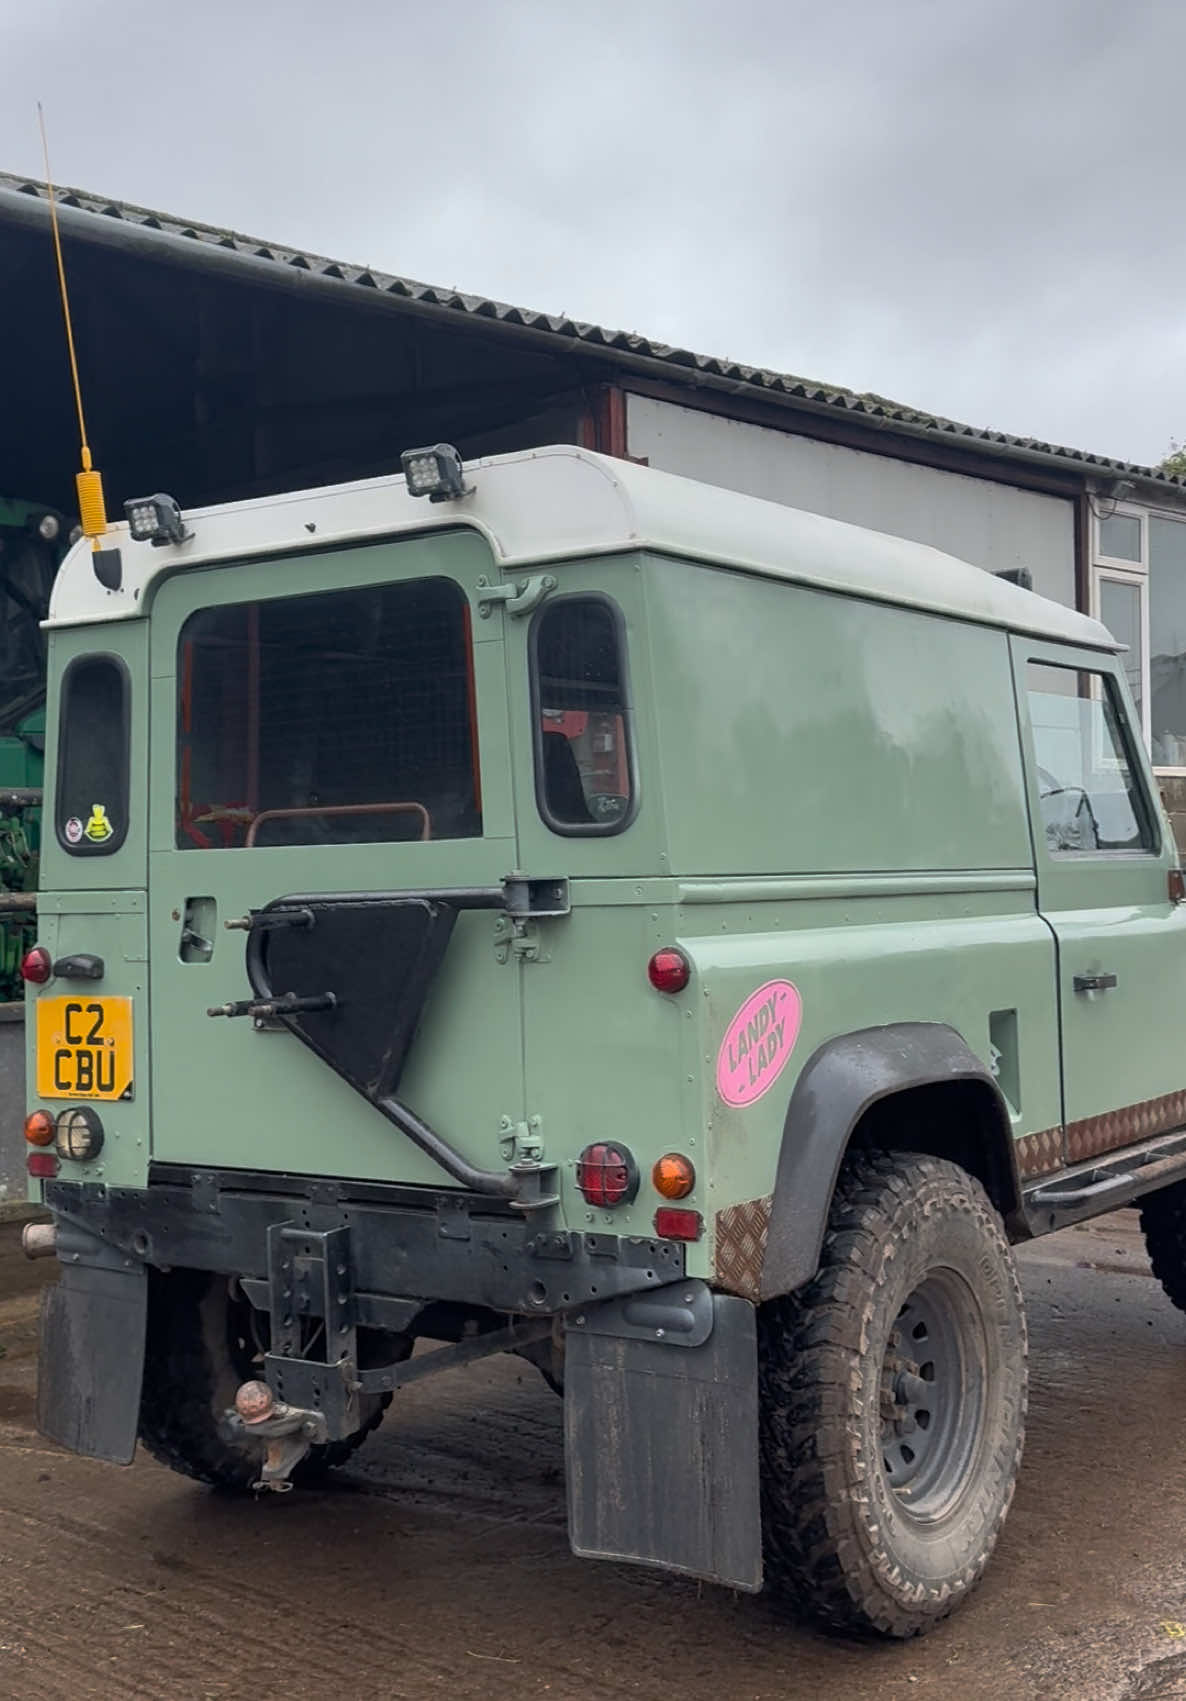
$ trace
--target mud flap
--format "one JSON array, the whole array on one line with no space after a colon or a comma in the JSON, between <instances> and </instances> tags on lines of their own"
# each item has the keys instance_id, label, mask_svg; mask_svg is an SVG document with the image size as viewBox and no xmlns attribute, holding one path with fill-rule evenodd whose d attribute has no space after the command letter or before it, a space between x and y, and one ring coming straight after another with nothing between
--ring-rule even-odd
<instances>
[{"instance_id":1,"label":"mud flap","mask_svg":"<svg viewBox=\"0 0 1186 1701\"><path fill-rule=\"evenodd\" d=\"M57 1283L44 1290L41 1315L37 1422L40 1433L77 1454L119 1464L131 1464L136 1444L146 1331L147 1283L145 1267L70 1229L71 1243L85 1239L90 1244L78 1263L64 1263Z\"/></svg>"},{"instance_id":2,"label":"mud flap","mask_svg":"<svg viewBox=\"0 0 1186 1701\"><path fill-rule=\"evenodd\" d=\"M688 1281L592 1307L568 1322L565 1361L565 1438L570 1543L575 1554L655 1565L754 1592L762 1585L755 1309L747 1300L713 1293L701 1281Z\"/></svg>"}]
</instances>

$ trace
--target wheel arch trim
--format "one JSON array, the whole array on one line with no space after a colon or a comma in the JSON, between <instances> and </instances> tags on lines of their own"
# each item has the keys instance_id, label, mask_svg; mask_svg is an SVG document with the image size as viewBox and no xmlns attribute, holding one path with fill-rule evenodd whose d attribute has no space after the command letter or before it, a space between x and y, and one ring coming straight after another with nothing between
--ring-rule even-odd
<instances>
[{"instance_id":1,"label":"wheel arch trim","mask_svg":"<svg viewBox=\"0 0 1186 1701\"><path fill-rule=\"evenodd\" d=\"M810 1280L817 1269L829 1212L841 1167L856 1129L873 1105L914 1089L942 1086L977 1086L987 1110L992 1148L984 1155L999 1177L999 1206L1006 1217L1019 1208L1021 1198L1009 1111L992 1072L954 1028L942 1023L914 1022L861 1030L835 1037L819 1047L804 1065L793 1088L785 1117L762 1260L759 1293L762 1300L788 1293Z\"/></svg>"}]
</instances>

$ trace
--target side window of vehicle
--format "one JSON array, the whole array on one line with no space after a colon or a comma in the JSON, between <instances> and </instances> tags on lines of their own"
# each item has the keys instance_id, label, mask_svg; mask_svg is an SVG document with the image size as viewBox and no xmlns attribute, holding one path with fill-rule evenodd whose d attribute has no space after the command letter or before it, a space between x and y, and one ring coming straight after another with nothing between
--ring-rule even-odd
<instances>
[{"instance_id":1,"label":"side window of vehicle","mask_svg":"<svg viewBox=\"0 0 1186 1701\"><path fill-rule=\"evenodd\" d=\"M549 601L534 619L531 644L532 686L535 732L537 802L542 818L553 831L567 835L604 835L622 831L632 819L635 793L623 626L618 609L603 596L577 595Z\"/></svg>"},{"instance_id":2,"label":"side window of vehicle","mask_svg":"<svg viewBox=\"0 0 1186 1701\"><path fill-rule=\"evenodd\" d=\"M1027 672L1027 695L1035 749L1042 823L1048 851L1057 854L1085 854L1115 851L1153 851L1156 847L1154 828L1133 768L1115 681L1102 673L1030 662Z\"/></svg>"},{"instance_id":3,"label":"side window of vehicle","mask_svg":"<svg viewBox=\"0 0 1186 1701\"><path fill-rule=\"evenodd\" d=\"M59 744L56 790L55 825L58 841L69 854L83 856L112 854L124 843L128 826L130 724L129 719L130 682L124 663L112 655L91 655L75 658L66 668L61 689Z\"/></svg>"}]
</instances>

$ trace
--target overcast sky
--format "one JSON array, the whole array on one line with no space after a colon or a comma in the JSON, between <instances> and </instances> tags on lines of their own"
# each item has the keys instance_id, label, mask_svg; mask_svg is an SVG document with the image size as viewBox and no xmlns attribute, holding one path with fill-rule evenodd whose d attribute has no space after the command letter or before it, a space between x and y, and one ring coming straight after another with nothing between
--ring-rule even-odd
<instances>
[{"instance_id":1,"label":"overcast sky","mask_svg":"<svg viewBox=\"0 0 1186 1701\"><path fill-rule=\"evenodd\" d=\"M1183 216L1186 0L423 0L0 0L0 169L41 176L35 100L46 104L55 176L69 184L392 272L639 332L686 347L882 395L973 423L1149 463L1186 434L1186 220Z\"/></svg>"}]
</instances>

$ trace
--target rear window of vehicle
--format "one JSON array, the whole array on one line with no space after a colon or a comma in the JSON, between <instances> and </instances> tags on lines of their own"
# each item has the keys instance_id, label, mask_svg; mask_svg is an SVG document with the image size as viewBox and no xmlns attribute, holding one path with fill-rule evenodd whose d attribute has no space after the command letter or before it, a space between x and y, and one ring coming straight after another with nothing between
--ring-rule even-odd
<instances>
[{"instance_id":1,"label":"rear window of vehicle","mask_svg":"<svg viewBox=\"0 0 1186 1701\"><path fill-rule=\"evenodd\" d=\"M76 658L67 666L61 688L60 725L54 826L60 843L72 856L110 855L124 843L128 825L129 761L129 679L123 663L114 656L95 655Z\"/></svg>"},{"instance_id":2,"label":"rear window of vehicle","mask_svg":"<svg viewBox=\"0 0 1186 1701\"><path fill-rule=\"evenodd\" d=\"M568 835L610 834L623 830L632 818L635 794L622 619L616 606L601 596L571 596L548 602L535 617L532 634L532 676L535 729L537 802L543 820L555 832Z\"/></svg>"},{"instance_id":3,"label":"rear window of vehicle","mask_svg":"<svg viewBox=\"0 0 1186 1701\"><path fill-rule=\"evenodd\" d=\"M266 847L475 837L482 829L469 607L460 587L450 580L436 578L212 608L191 615L179 637L176 843L182 848Z\"/></svg>"}]
</instances>

